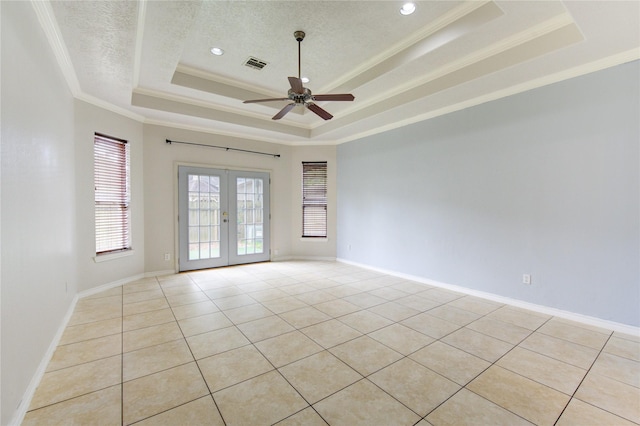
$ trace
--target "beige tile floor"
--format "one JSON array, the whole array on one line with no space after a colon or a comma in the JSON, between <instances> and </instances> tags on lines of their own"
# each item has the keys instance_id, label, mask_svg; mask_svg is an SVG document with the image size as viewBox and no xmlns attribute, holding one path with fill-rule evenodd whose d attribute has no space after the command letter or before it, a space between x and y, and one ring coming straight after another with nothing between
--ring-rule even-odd
<instances>
[{"instance_id":1,"label":"beige tile floor","mask_svg":"<svg viewBox=\"0 0 640 426\"><path fill-rule=\"evenodd\" d=\"M31 403L23 424L258 425L499 425L537 424L542 425L640 425L640 338L524 310L339 263L300 261L256 264L139 280L80 300Z\"/></svg>"}]
</instances>

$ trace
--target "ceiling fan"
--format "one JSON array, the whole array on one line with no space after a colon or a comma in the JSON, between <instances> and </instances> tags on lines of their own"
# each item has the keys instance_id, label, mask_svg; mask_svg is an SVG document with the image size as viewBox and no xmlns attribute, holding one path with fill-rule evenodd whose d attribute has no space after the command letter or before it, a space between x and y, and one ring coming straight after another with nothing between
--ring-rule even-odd
<instances>
[{"instance_id":1,"label":"ceiling fan","mask_svg":"<svg viewBox=\"0 0 640 426\"><path fill-rule=\"evenodd\" d=\"M328 112L312 101L353 101L355 97L351 94L327 94L313 95L309 89L304 87L300 75L300 57L301 43L305 36L304 31L295 31L294 36L298 42L298 77L288 77L289 82L291 87L288 91L287 97L281 98L277 98L250 100L247 100L242 103L255 103L277 101L292 101L279 111L272 119L277 120L282 118L292 109L297 105L303 105L320 117L327 121L334 117Z\"/></svg>"}]
</instances>

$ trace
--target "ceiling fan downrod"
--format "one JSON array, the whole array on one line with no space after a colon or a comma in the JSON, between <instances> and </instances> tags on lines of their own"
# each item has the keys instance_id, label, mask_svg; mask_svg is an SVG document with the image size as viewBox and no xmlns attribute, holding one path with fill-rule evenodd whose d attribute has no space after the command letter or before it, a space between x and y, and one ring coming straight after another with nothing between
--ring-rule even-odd
<instances>
[{"instance_id":1,"label":"ceiling fan downrod","mask_svg":"<svg viewBox=\"0 0 640 426\"><path fill-rule=\"evenodd\" d=\"M298 77L300 80L301 76L301 43L304 39L305 35L304 31L299 30L294 32L294 36L295 38L298 42Z\"/></svg>"}]
</instances>

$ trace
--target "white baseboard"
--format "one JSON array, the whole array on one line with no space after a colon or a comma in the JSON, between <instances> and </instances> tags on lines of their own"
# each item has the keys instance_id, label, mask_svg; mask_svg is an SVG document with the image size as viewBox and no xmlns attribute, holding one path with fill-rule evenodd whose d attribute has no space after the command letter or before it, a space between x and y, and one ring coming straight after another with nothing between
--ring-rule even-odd
<instances>
[{"instance_id":1,"label":"white baseboard","mask_svg":"<svg viewBox=\"0 0 640 426\"><path fill-rule=\"evenodd\" d=\"M20 425L24 419L36 390L57 347L64 332L73 313L78 300L124 284L144 278L147 274L139 274L115 281L90 289L79 292L73 299L57 331L30 382L23 396L22 401L9 424L12 425ZM158 275L166 274L162 270Z\"/></svg>"},{"instance_id":2,"label":"white baseboard","mask_svg":"<svg viewBox=\"0 0 640 426\"><path fill-rule=\"evenodd\" d=\"M633 326L576 313L507 297L446 283L444 283L422 277L406 274L391 270L384 269L340 258L337 258L337 262L348 264L370 270L402 278L432 286L438 287L477 297L537 312L562 318L585 324L635 336L640 336L640 327Z\"/></svg>"},{"instance_id":3,"label":"white baseboard","mask_svg":"<svg viewBox=\"0 0 640 426\"><path fill-rule=\"evenodd\" d=\"M30 382L16 411L9 425L18 425L22 424L36 390L57 347L60 340L73 313L79 298L77 294L73 299L57 331Z\"/></svg>"},{"instance_id":4,"label":"white baseboard","mask_svg":"<svg viewBox=\"0 0 640 426\"><path fill-rule=\"evenodd\" d=\"M144 278L155 277L160 276L173 275L177 273L175 270L162 270L160 271L148 272L144 274Z\"/></svg>"},{"instance_id":5,"label":"white baseboard","mask_svg":"<svg viewBox=\"0 0 640 426\"><path fill-rule=\"evenodd\" d=\"M78 299L82 298L96 294L128 283L134 281L144 278L146 274L136 274L136 275L125 278L108 283L90 289L84 290L78 293Z\"/></svg>"},{"instance_id":6,"label":"white baseboard","mask_svg":"<svg viewBox=\"0 0 640 426\"><path fill-rule=\"evenodd\" d=\"M335 261L402 278L432 286L438 287L529 310L559 317L589 325L611 330L630 335L640 336L640 328L558 309L535 304L494 294L436 281L417 276L401 273L396 271L379 268L369 265L333 257L301 256L284 256L270 259L274 261L301 260L328 261ZM9 425L20 425L24 419L32 399L63 334L79 299L143 278L174 274L174 270L167 270L139 274L79 292L72 301L59 327L23 396L22 400Z\"/></svg>"},{"instance_id":7,"label":"white baseboard","mask_svg":"<svg viewBox=\"0 0 640 426\"><path fill-rule=\"evenodd\" d=\"M272 256L270 260L270 261L275 262L279 262L293 260L293 257L288 255L284 256Z\"/></svg>"},{"instance_id":8,"label":"white baseboard","mask_svg":"<svg viewBox=\"0 0 640 426\"><path fill-rule=\"evenodd\" d=\"M172 270L161 271L149 272L128 277L95 287L87 290L82 291L78 293L78 298L82 298L96 294L109 289L113 288L135 281L145 278L167 275L172 275L176 272Z\"/></svg>"},{"instance_id":9,"label":"white baseboard","mask_svg":"<svg viewBox=\"0 0 640 426\"><path fill-rule=\"evenodd\" d=\"M289 255L285 256L281 256L273 257L272 256L271 261L276 262L287 261L298 260L321 261L330 261L335 262L337 258L333 257L310 256L296 256Z\"/></svg>"},{"instance_id":10,"label":"white baseboard","mask_svg":"<svg viewBox=\"0 0 640 426\"><path fill-rule=\"evenodd\" d=\"M325 261L334 262L337 260L336 257L331 257L311 256L293 256L289 259L294 260L299 260L320 261Z\"/></svg>"}]
</instances>

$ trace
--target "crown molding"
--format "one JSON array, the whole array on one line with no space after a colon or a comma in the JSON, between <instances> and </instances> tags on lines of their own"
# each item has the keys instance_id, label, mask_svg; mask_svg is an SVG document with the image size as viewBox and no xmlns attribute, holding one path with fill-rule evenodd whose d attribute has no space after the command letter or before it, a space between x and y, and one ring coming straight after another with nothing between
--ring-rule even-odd
<instances>
[{"instance_id":1,"label":"crown molding","mask_svg":"<svg viewBox=\"0 0 640 426\"><path fill-rule=\"evenodd\" d=\"M139 82L141 66L141 60L146 16L147 4L147 0L140 0L138 3L138 15L137 19L134 61L132 81L132 85L135 89L138 86Z\"/></svg>"},{"instance_id":2,"label":"crown molding","mask_svg":"<svg viewBox=\"0 0 640 426\"><path fill-rule=\"evenodd\" d=\"M296 142L286 141L279 139L249 135L241 132L223 131L216 129L194 125L190 125L162 120L150 119L145 119L144 124L171 128L197 132L235 138L240 139L263 142L281 145L291 146L309 144L308 139L306 142L303 140Z\"/></svg>"},{"instance_id":3,"label":"crown molding","mask_svg":"<svg viewBox=\"0 0 640 426\"><path fill-rule=\"evenodd\" d=\"M245 117L249 119L256 119L268 122L271 122L271 118L267 118L262 114L247 111L243 109L225 106L208 102L198 100L181 95L171 94L168 93L146 88L137 88L133 90L132 95L141 95L194 106L205 108L212 110L233 114ZM291 122L287 122L286 126L294 127L306 130L310 130L310 126L303 124Z\"/></svg>"},{"instance_id":4,"label":"crown molding","mask_svg":"<svg viewBox=\"0 0 640 426\"><path fill-rule=\"evenodd\" d=\"M640 59L640 49L632 49L612 56L537 79L494 92L423 114L417 115L407 119L371 129L342 138L319 141L304 139L290 141L274 138L256 136L241 132L223 131L208 127L185 124L163 120L149 119L95 98L89 99L81 99L98 106L142 122L145 124L236 138L289 146L315 146L338 145L378 134L430 119L531 90L619 65Z\"/></svg>"},{"instance_id":5,"label":"crown molding","mask_svg":"<svg viewBox=\"0 0 640 426\"><path fill-rule=\"evenodd\" d=\"M407 63L427 54L436 49L468 33L471 29L504 15L503 11L492 1L467 1L434 20L431 24L380 53L374 56L338 79L331 84L319 89L320 93L335 91L342 92L351 91L382 75L402 63Z\"/></svg>"},{"instance_id":6,"label":"crown molding","mask_svg":"<svg viewBox=\"0 0 640 426\"><path fill-rule=\"evenodd\" d=\"M570 23L540 35L531 36L529 40L511 44L506 42L501 49L492 49L493 45L486 49L487 52L495 52L490 56L480 59L487 54L469 55L456 62L450 67L443 67L439 70L438 77L432 75L427 82L404 91L398 91L382 101L375 102L368 105L353 106L349 111L344 111L343 116L313 131L311 137L322 135L336 130L372 116L386 112L406 104L493 73L530 60L545 54L576 43L584 39L574 23Z\"/></svg>"},{"instance_id":7,"label":"crown molding","mask_svg":"<svg viewBox=\"0 0 640 426\"><path fill-rule=\"evenodd\" d=\"M77 96L73 96L77 99L109 111L134 120L140 122L144 122L145 116L136 113L126 108L121 107L96 97L81 92Z\"/></svg>"},{"instance_id":8,"label":"crown molding","mask_svg":"<svg viewBox=\"0 0 640 426\"><path fill-rule=\"evenodd\" d=\"M172 112L182 106L195 112L192 116L281 133L289 140L268 136L259 136L239 131L215 130L216 122L212 121L213 128L152 119L133 111L136 107L119 106L83 92L80 85L49 0L40 1L30 0L31 4L52 50L69 89L74 98L139 122L250 140L286 145L336 145L359 139L519 93L628 62L640 59L640 49L636 48L592 62L519 84L396 122L379 126L341 138L328 137L320 141L317 137L359 120L363 114L369 112L374 115L397 106L399 102L412 102L410 94L414 92L428 95L429 90L438 90L436 80L446 78L487 61L492 61L500 55L514 53L519 47L546 37L553 43L556 32L560 38L569 29L572 37L577 33L584 37L566 8L563 13L457 60L366 102L358 102L341 111L340 116L332 121L307 124L286 120L274 124L266 115L242 109L195 100L191 98L137 87L140 75L141 54L147 5L146 0L138 2L138 24L133 74L134 88L132 98L141 95L166 106L157 110ZM429 36L484 8L498 8L493 1L467 1L439 18L430 26L413 35L396 48L407 49ZM254 87L245 86L206 72L178 64L175 71L247 90L257 91ZM340 80L346 82L365 69L389 58L393 53L388 49ZM466 81L485 75L481 66L474 75L470 69ZM278 95L265 91L265 96ZM429 84L435 84L434 88L428 88Z\"/></svg>"},{"instance_id":9,"label":"crown molding","mask_svg":"<svg viewBox=\"0 0 640 426\"><path fill-rule=\"evenodd\" d=\"M49 1L40 1L32 0L31 4L37 16L38 20L53 51L55 57L66 81L69 89L75 98L81 93L80 85L71 61L69 53L61 35L60 30L55 19L53 10Z\"/></svg>"},{"instance_id":10,"label":"crown molding","mask_svg":"<svg viewBox=\"0 0 640 426\"><path fill-rule=\"evenodd\" d=\"M544 22L501 40L481 50L472 53L422 76L419 78L405 83L385 92L379 92L376 96L371 98L366 101L361 101L351 106L343 111L342 115L347 116L360 110L385 101L401 93L408 92L467 67L488 59L533 40L551 33L569 25L573 24L573 19L567 14L561 14Z\"/></svg>"},{"instance_id":11,"label":"crown molding","mask_svg":"<svg viewBox=\"0 0 640 426\"><path fill-rule=\"evenodd\" d=\"M632 49L612 56L565 70L501 90L492 92L466 101L444 107L427 113L414 116L405 120L399 121L345 137L337 140L336 144L341 144L371 136L444 115L517 94L581 76L633 61L640 60L640 49Z\"/></svg>"},{"instance_id":12,"label":"crown molding","mask_svg":"<svg viewBox=\"0 0 640 426\"><path fill-rule=\"evenodd\" d=\"M179 73L225 85L234 88L270 97L276 98L282 96L281 92L270 91L262 88L258 88L252 85L246 84L224 77L179 63L176 68L174 75Z\"/></svg>"}]
</instances>

